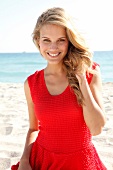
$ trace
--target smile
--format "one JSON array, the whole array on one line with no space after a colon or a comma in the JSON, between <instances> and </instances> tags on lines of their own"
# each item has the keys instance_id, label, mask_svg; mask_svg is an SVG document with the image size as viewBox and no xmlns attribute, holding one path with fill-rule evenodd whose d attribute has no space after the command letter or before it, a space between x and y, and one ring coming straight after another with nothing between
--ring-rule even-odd
<instances>
[{"instance_id":1,"label":"smile","mask_svg":"<svg viewBox=\"0 0 113 170\"><path fill-rule=\"evenodd\" d=\"M49 53L47 54L52 57L57 57L60 53L53 54Z\"/></svg>"}]
</instances>

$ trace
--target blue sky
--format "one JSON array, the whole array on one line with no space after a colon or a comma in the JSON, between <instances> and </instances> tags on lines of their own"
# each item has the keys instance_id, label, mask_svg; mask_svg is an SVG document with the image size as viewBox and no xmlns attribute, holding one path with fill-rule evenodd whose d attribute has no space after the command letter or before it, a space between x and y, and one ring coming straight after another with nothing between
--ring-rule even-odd
<instances>
[{"instance_id":1,"label":"blue sky","mask_svg":"<svg viewBox=\"0 0 113 170\"><path fill-rule=\"evenodd\" d=\"M0 52L24 52L22 51L31 52L37 52L37 48L35 46L32 41L32 37L31 35L37 20L38 16L46 9L51 7L58 6L65 8L76 20L77 27L79 28L87 39L90 45L93 50L113 50L113 28L112 21L113 19L112 0L0 0Z\"/></svg>"}]
</instances>

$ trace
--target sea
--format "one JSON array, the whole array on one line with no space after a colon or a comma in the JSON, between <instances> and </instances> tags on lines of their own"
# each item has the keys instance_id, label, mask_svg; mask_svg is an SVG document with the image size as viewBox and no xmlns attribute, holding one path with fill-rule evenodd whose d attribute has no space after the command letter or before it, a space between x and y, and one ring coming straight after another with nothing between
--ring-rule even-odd
<instances>
[{"instance_id":1,"label":"sea","mask_svg":"<svg viewBox=\"0 0 113 170\"><path fill-rule=\"evenodd\" d=\"M11 83L24 83L24 82L29 75L33 74L36 70L40 70L46 67L47 62L46 62L40 54L41 53L31 53L24 52L20 53L0 53L0 82ZM99 64L100 66L102 81L103 82L113 82L113 50L111 51L94 51L93 58L93 60Z\"/></svg>"}]
</instances>

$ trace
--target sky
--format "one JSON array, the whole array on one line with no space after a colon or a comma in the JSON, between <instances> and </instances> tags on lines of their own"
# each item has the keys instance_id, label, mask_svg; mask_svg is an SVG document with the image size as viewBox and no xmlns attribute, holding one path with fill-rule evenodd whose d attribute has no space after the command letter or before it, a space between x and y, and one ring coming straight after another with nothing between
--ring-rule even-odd
<instances>
[{"instance_id":1,"label":"sky","mask_svg":"<svg viewBox=\"0 0 113 170\"><path fill-rule=\"evenodd\" d=\"M32 40L32 33L39 15L48 8L55 7L62 7L67 10L70 15L75 18L75 22L77 27L82 33L86 39L93 51L94 50L113 50L113 23L112 25L113 17L113 10L112 8L113 4L113 0L0 0L0 52L36 52L38 51Z\"/></svg>"}]
</instances>

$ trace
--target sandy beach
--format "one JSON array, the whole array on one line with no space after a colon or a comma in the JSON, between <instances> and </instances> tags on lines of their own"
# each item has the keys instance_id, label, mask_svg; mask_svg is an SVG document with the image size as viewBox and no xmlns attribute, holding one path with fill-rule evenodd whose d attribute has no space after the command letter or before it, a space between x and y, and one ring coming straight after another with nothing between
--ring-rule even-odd
<instances>
[{"instance_id":1,"label":"sandy beach","mask_svg":"<svg viewBox=\"0 0 113 170\"><path fill-rule=\"evenodd\" d=\"M0 170L9 170L12 164L16 164L18 162L23 151L26 135L28 128L29 124L28 123L28 118L27 107L25 98L24 93L24 89L23 84L5 83L0 83ZM105 111L107 121L102 133L100 135L93 137L93 142L98 152L101 159L108 169L109 170L113 170L113 83L103 83L103 96Z\"/></svg>"}]
</instances>

